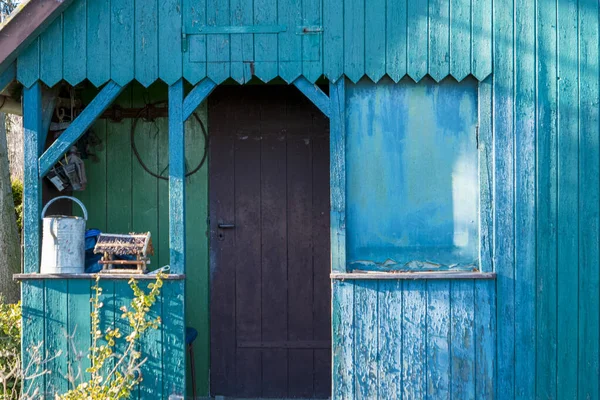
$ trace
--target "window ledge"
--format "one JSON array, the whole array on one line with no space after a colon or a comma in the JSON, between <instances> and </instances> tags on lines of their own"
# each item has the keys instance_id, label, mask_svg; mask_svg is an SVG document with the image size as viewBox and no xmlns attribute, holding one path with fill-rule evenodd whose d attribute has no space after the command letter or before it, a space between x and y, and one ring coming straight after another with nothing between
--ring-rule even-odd
<instances>
[{"instance_id":1,"label":"window ledge","mask_svg":"<svg viewBox=\"0 0 600 400\"><path fill-rule=\"evenodd\" d=\"M485 279L492 280L496 278L496 272L490 272L456 271L449 271L437 272L439 271L429 272L424 271L422 272L359 272L345 273L335 272L330 274L331 280L455 280L460 279L464 280L471 279Z\"/></svg>"},{"instance_id":2,"label":"window ledge","mask_svg":"<svg viewBox=\"0 0 600 400\"><path fill-rule=\"evenodd\" d=\"M101 280L127 280L131 279L140 280L155 280L157 275L143 274L110 274L106 273L100 274L95 273L93 274L48 274L33 273L29 274L17 274L13 275L13 280L19 281L36 280L57 280L82 279L95 280L98 275ZM164 276L162 280L185 280L185 274L170 274Z\"/></svg>"}]
</instances>

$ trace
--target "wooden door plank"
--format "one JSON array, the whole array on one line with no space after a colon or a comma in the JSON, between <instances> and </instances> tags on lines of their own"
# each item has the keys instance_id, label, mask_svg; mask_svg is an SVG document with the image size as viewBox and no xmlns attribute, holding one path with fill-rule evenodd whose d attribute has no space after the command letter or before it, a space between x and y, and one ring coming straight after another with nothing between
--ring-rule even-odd
<instances>
[{"instance_id":1,"label":"wooden door plank","mask_svg":"<svg viewBox=\"0 0 600 400\"><path fill-rule=\"evenodd\" d=\"M272 124L265 123L261 130L261 190L260 198L261 206L262 251L261 255L262 271L262 341L288 341L288 319L294 315L288 313L288 272L287 213L286 191L287 185L287 159L286 155L287 139L285 131L276 129ZM288 396L288 349L270 349L262 351L262 396L267 397L284 398ZM261 109L261 118L266 121L285 114L285 102L275 102L264 103Z\"/></svg>"},{"instance_id":2,"label":"wooden door plank","mask_svg":"<svg viewBox=\"0 0 600 400\"><path fill-rule=\"evenodd\" d=\"M235 395L236 391L235 377L236 345L235 320L236 316L235 269L235 255L231 250L235 245L235 231L220 231L217 227L219 220L235 224L234 192L234 142L232 136L227 136L230 120L225 117L230 111L227 104L218 90L210 100L208 114L211 133L209 163L209 184L211 196L209 200L211 253L210 264L211 343L210 360L211 370L211 395Z\"/></svg>"},{"instance_id":3,"label":"wooden door plank","mask_svg":"<svg viewBox=\"0 0 600 400\"><path fill-rule=\"evenodd\" d=\"M329 211L330 207L329 174L329 137L327 133L328 119L316 111L313 120L313 131L317 135L323 133L323 136L313 137L313 172L312 176L313 186L312 214L313 222L313 276L314 294L313 298L314 340L331 342L331 281L329 277L330 271L330 218ZM329 398L331 394L331 350L330 345L328 349L314 350L314 398Z\"/></svg>"},{"instance_id":4,"label":"wooden door plank","mask_svg":"<svg viewBox=\"0 0 600 400\"><path fill-rule=\"evenodd\" d=\"M309 340L313 338L313 296L312 223L312 149L311 139L301 124L303 114L296 103L289 102L287 110L288 126L288 144L287 149L288 171L287 177L288 221L288 276L291 283L288 289L289 314L294 316L288 322L289 340ZM289 396L294 397L310 397L313 392L313 352L309 350L289 350Z\"/></svg>"},{"instance_id":5,"label":"wooden door plank","mask_svg":"<svg viewBox=\"0 0 600 400\"><path fill-rule=\"evenodd\" d=\"M237 342L249 340L254 341L262 341L261 324L261 295L262 291L261 248L261 237L260 200L261 179L260 164L260 137L255 130L258 125L247 127L250 131L233 130L235 151L234 159L235 165L235 227L234 231L235 237L236 325ZM260 397L262 389L262 359L261 350L237 347L236 354L236 369L237 395L241 397ZM244 115L250 122L259 118L258 104L248 106Z\"/></svg>"}]
</instances>

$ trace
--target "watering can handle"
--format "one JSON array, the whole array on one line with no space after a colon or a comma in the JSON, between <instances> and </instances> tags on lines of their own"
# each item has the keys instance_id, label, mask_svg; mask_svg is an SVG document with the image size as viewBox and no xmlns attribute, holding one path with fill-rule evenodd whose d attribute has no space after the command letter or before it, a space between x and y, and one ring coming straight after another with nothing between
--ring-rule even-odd
<instances>
[{"instance_id":1,"label":"watering can handle","mask_svg":"<svg viewBox=\"0 0 600 400\"><path fill-rule=\"evenodd\" d=\"M84 215L84 218L87 222L88 218L88 215L87 210L84 205L81 201L73 197L69 196L60 196L53 199L49 202L46 205L43 209L41 217L43 219L45 216L46 212L50 205L54 203L56 201L62 199L67 199L72 201L78 204L82 210Z\"/></svg>"}]
</instances>

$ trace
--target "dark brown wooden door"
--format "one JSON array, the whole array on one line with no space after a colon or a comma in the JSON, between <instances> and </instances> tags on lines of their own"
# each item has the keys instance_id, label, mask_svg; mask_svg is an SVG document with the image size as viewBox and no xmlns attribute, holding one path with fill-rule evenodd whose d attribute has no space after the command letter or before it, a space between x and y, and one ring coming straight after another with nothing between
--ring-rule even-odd
<instances>
[{"instance_id":1,"label":"dark brown wooden door","mask_svg":"<svg viewBox=\"0 0 600 400\"><path fill-rule=\"evenodd\" d=\"M221 87L209 98L210 169L211 361L211 395L264 398L326 398L330 397L331 369L329 194L329 122L295 87L277 86L256 86L252 87Z\"/></svg>"}]
</instances>

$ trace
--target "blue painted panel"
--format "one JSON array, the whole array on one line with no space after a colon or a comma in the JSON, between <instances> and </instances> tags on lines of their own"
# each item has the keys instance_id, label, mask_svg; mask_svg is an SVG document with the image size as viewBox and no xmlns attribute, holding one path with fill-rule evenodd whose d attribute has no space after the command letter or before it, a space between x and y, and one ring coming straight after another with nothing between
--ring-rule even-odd
<instances>
[{"instance_id":1,"label":"blue painted panel","mask_svg":"<svg viewBox=\"0 0 600 400\"><path fill-rule=\"evenodd\" d=\"M477 119L477 87L474 81L457 82L447 80L438 85L430 81L418 83L404 82L395 85L389 80L376 85L363 80L358 85L348 85L346 122L347 142L347 191L348 269L422 269L473 268L478 266L479 248L478 206L479 202L478 159L476 131Z\"/></svg>"},{"instance_id":2,"label":"blue painted panel","mask_svg":"<svg viewBox=\"0 0 600 400\"><path fill-rule=\"evenodd\" d=\"M496 345L495 334L495 295L494 282L485 280L427 281L408 281L388 280L372 281L349 280L333 282L333 399L347 399L358 398L386 400L391 399L494 399L494 361Z\"/></svg>"}]
</instances>

